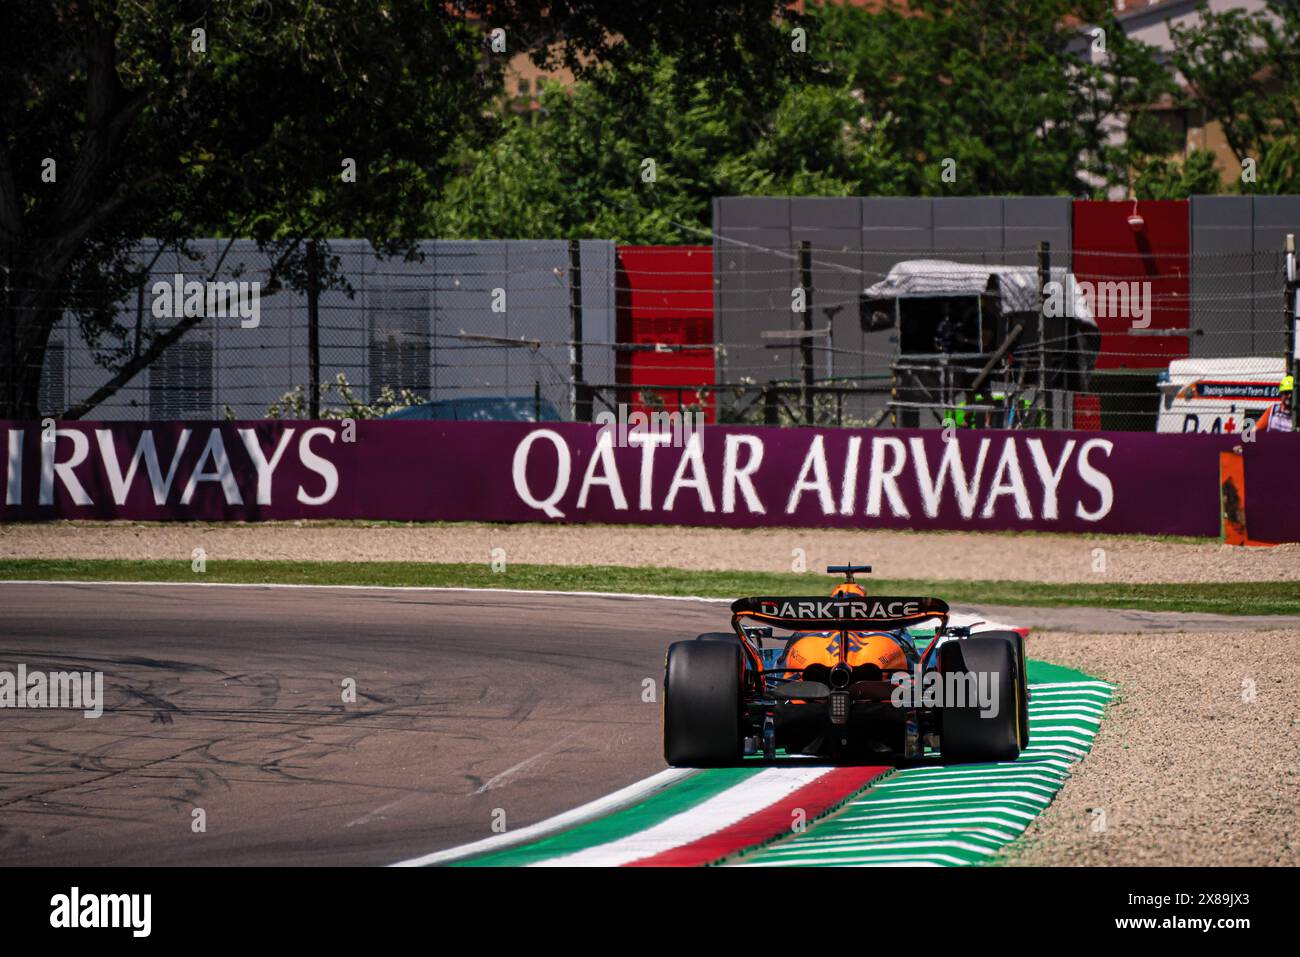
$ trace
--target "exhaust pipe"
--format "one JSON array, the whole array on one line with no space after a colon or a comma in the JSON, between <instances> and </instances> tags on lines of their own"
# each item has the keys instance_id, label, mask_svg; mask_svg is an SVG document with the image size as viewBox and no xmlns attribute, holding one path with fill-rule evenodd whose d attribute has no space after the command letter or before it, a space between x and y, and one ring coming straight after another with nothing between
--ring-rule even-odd
<instances>
[{"instance_id":1,"label":"exhaust pipe","mask_svg":"<svg viewBox=\"0 0 1300 957\"><path fill-rule=\"evenodd\" d=\"M839 663L832 668L829 674L829 683L831 688L835 690L844 690L848 688L852 678L852 670L846 665Z\"/></svg>"}]
</instances>

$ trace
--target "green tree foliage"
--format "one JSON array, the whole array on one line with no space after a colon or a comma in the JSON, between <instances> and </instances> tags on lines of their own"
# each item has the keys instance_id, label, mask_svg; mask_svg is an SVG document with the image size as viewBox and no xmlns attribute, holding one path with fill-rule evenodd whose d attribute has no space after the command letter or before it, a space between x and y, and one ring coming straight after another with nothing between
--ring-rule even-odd
<instances>
[{"instance_id":1,"label":"green tree foliage","mask_svg":"<svg viewBox=\"0 0 1300 957\"><path fill-rule=\"evenodd\" d=\"M747 85L713 83L680 71L670 55L630 56L587 75L569 95L554 88L541 96L545 117L537 124L507 118L498 138L461 152L461 172L429 214L430 230L439 235L492 238L601 236L624 242L683 242L708 234L711 198L717 195L964 195L1005 193L1090 195L1116 183L1124 185L1141 156L1166 154L1176 145L1169 129L1147 114L1146 106L1175 91L1169 76L1145 47L1128 41L1103 2L1078 4L1054 0L921 2L906 14L892 9L877 13L850 5L824 5L799 22L806 31L806 51L749 67ZM1088 15L1105 29L1104 54L1081 29ZM642 163L654 160L655 183L644 183ZM945 159L953 160L951 181L944 179Z\"/></svg>"},{"instance_id":2,"label":"green tree foliage","mask_svg":"<svg viewBox=\"0 0 1300 957\"><path fill-rule=\"evenodd\" d=\"M1109 11L1110 3L1055 0L920 0L873 15L852 7L827 6L818 20L812 47L865 93L867 106L875 115L892 117L887 127L890 146L904 166L907 192L930 195L1062 194L1086 197L1106 185L1125 184L1132 157L1172 149L1170 133L1146 115L1146 107L1174 89L1170 78L1145 46L1129 41ZM955 181L943 180L944 158L955 160ZM1085 32L1084 23L1098 24L1104 37ZM1115 137L1115 130L1127 128L1127 137Z\"/></svg>"},{"instance_id":3,"label":"green tree foliage","mask_svg":"<svg viewBox=\"0 0 1300 957\"><path fill-rule=\"evenodd\" d=\"M272 248L287 267L303 235L360 234L390 245L402 238L405 205L437 189L441 158L496 93L496 79L480 68L482 34L471 22L445 14L438 2L360 4L351 0L232 0L218 5L164 0L16 3L0 44L0 95L4 104L0 160L0 251L9 280L7 372L0 404L9 415L32 416L47 337L66 310L74 313L105 367L130 371L168 341L145 330L139 354L133 337L114 324L117 305L141 279L133 248L145 235L180 247L188 236L249 235ZM356 183L343 182L343 159L356 161Z\"/></svg>"},{"instance_id":4,"label":"green tree foliage","mask_svg":"<svg viewBox=\"0 0 1300 957\"><path fill-rule=\"evenodd\" d=\"M656 46L675 56L683 71L715 83L747 83L785 47L773 20L774 0L733 0L701 17L692 0L457 0L31 0L5 3L0 46L0 255L8 290L5 334L0 336L0 416L33 417L49 332L70 311L113 375L109 390L128 381L197 320L137 339L115 324L116 306L137 287L143 271L131 252L147 236L179 248L191 236L251 236L274 254L276 280L297 284L305 271L304 238L365 237L389 254L405 251L426 225L418 213L437 197L450 168L446 161L460 142L470 142L499 94L503 64L517 51L531 51L538 61L564 60L581 73ZM345 158L356 161L355 183L342 179ZM493 50L493 31L505 48Z\"/></svg>"},{"instance_id":5,"label":"green tree foliage","mask_svg":"<svg viewBox=\"0 0 1300 957\"><path fill-rule=\"evenodd\" d=\"M571 93L552 85L540 96L545 117L534 125L514 116L506 120L500 138L462 156L466 172L450 184L442 201L431 211L430 231L440 236L484 238L601 237L628 243L695 242L708 232L714 196L736 194L843 195L894 190L898 177L894 164L887 162L881 131L848 89L817 84L800 85L778 76L757 92L735 85L724 87L680 73L675 57L657 54L595 71Z\"/></svg>"},{"instance_id":6,"label":"green tree foliage","mask_svg":"<svg viewBox=\"0 0 1300 957\"><path fill-rule=\"evenodd\" d=\"M1135 195L1141 199L1163 200L1168 199L1185 199L1193 195L1206 195L1219 193L1221 185L1221 176L1214 153L1208 150L1193 150L1183 159L1168 157L1154 157L1146 164L1137 178L1134 187Z\"/></svg>"},{"instance_id":7,"label":"green tree foliage","mask_svg":"<svg viewBox=\"0 0 1300 957\"><path fill-rule=\"evenodd\" d=\"M1300 6L1293 2L1270 2L1265 11L1228 10L1206 15L1192 27L1170 29L1176 50L1172 61L1183 77L1195 102L1204 109L1207 118L1220 123L1228 145L1240 163L1255 162L1254 183L1247 179L1238 183L1239 192L1280 194L1300 192L1300 68Z\"/></svg>"}]
</instances>

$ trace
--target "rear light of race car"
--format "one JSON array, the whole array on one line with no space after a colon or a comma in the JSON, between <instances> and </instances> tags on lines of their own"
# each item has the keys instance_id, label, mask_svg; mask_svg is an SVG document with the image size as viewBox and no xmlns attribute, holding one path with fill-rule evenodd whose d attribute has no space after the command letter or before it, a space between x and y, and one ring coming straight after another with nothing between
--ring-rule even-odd
<instances>
[{"instance_id":1,"label":"rear light of race car","mask_svg":"<svg viewBox=\"0 0 1300 957\"><path fill-rule=\"evenodd\" d=\"M849 718L850 704L850 694L846 691L832 691L829 697L829 711L832 724L839 725L846 724Z\"/></svg>"}]
</instances>

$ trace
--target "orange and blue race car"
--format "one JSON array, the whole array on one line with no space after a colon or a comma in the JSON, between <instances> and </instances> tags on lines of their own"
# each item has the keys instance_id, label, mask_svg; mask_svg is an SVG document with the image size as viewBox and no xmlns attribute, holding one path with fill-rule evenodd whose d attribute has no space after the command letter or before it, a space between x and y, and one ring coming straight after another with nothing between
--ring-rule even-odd
<instances>
[{"instance_id":1,"label":"orange and blue race car","mask_svg":"<svg viewBox=\"0 0 1300 957\"><path fill-rule=\"evenodd\" d=\"M671 645L666 659L664 693L664 754L670 766L727 766L759 752L772 761L779 751L852 762L911 761L937 755L946 763L1015 760L1028 743L1028 694L1023 635L1014 631L972 632L971 626L950 626L948 604L934 597L870 597L854 576L871 571L870 565L828 566L828 573L845 575L829 597L749 597L732 603L732 631L708 633ZM916 633L933 621L933 639L923 644Z\"/></svg>"}]
</instances>

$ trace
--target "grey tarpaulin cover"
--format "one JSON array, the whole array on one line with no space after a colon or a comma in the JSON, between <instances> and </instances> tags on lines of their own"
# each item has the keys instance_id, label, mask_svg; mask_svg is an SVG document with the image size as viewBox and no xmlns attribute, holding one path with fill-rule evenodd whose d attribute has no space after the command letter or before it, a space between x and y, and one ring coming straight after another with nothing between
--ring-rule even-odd
<instances>
[{"instance_id":1,"label":"grey tarpaulin cover","mask_svg":"<svg viewBox=\"0 0 1300 957\"><path fill-rule=\"evenodd\" d=\"M999 295L1004 313L1039 312L1040 295L1037 268L1032 266L990 265L961 263L941 260L921 259L900 262L892 268L885 279L870 286L863 292L866 299L979 296L995 290ZM1096 326L1091 310L1073 275L1063 267L1050 268L1051 281L1062 284L1073 296L1073 318L1086 325Z\"/></svg>"}]
</instances>

